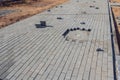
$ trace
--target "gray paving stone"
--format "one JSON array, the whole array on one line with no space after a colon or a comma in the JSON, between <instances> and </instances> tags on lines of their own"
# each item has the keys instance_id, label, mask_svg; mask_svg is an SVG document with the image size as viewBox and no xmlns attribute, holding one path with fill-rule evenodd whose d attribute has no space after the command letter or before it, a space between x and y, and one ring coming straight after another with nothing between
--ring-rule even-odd
<instances>
[{"instance_id":1,"label":"gray paving stone","mask_svg":"<svg viewBox=\"0 0 120 80\"><path fill-rule=\"evenodd\" d=\"M41 12L43 13L38 14L14 24L8 26L4 28L0 29L0 77L10 80L113 80L113 69L112 48L111 43L109 15L108 12L107 0L94 0L96 1L95 5L92 1L88 0L78 0L78 2L75 1L75 0L71 0L61 5L64 7L58 9L58 8L55 7L51 9L52 11L48 13L47 11ZM85 30L83 34L81 32L79 37L83 37L83 35L85 39L88 39L81 42L77 41L66 41L64 37L61 35L68 29L73 28L77 28L77 27L81 28L90 29L92 30L90 32L86 31ZM36 28L35 24L40 24L40 21L44 21L43 20L47 22L47 25L50 25L54 27L39 28ZM89 5L94 5L100 8L99 9L99 10L93 8L89 8L88 9ZM99 48L103 48L105 52L97 52L96 49ZM63 17L63 20L58 20L56 19L58 16ZM83 21L87 24L81 26L80 22L84 22ZM86 14L82 14L85 10ZM88 34L85 37L84 33ZM83 5L87 3L87 5ZM76 35L78 34L76 31Z\"/></svg>"}]
</instances>

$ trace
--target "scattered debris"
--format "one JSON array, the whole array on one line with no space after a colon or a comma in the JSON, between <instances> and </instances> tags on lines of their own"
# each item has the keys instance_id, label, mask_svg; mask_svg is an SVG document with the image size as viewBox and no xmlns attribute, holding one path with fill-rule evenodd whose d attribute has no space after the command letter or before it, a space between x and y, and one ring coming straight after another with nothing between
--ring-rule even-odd
<instances>
[{"instance_id":1,"label":"scattered debris","mask_svg":"<svg viewBox=\"0 0 120 80\"><path fill-rule=\"evenodd\" d=\"M120 16L117 16L116 19L120 20Z\"/></svg>"},{"instance_id":2,"label":"scattered debris","mask_svg":"<svg viewBox=\"0 0 120 80\"><path fill-rule=\"evenodd\" d=\"M90 6L90 8L94 8L96 6Z\"/></svg>"},{"instance_id":3,"label":"scattered debris","mask_svg":"<svg viewBox=\"0 0 120 80\"><path fill-rule=\"evenodd\" d=\"M72 42L76 42L76 39L72 39Z\"/></svg>"},{"instance_id":4,"label":"scattered debris","mask_svg":"<svg viewBox=\"0 0 120 80\"><path fill-rule=\"evenodd\" d=\"M49 8L48 12L52 11L50 10Z\"/></svg>"},{"instance_id":5,"label":"scattered debris","mask_svg":"<svg viewBox=\"0 0 120 80\"><path fill-rule=\"evenodd\" d=\"M97 9L99 9L99 7L94 8Z\"/></svg>"},{"instance_id":6,"label":"scattered debris","mask_svg":"<svg viewBox=\"0 0 120 80\"><path fill-rule=\"evenodd\" d=\"M84 14L88 14L87 13L86 11L84 11L80 13Z\"/></svg>"},{"instance_id":7,"label":"scattered debris","mask_svg":"<svg viewBox=\"0 0 120 80\"><path fill-rule=\"evenodd\" d=\"M64 40L69 41L69 39L68 38L70 37L65 37L67 38Z\"/></svg>"},{"instance_id":8,"label":"scattered debris","mask_svg":"<svg viewBox=\"0 0 120 80\"><path fill-rule=\"evenodd\" d=\"M59 6L62 8L64 6Z\"/></svg>"}]
</instances>

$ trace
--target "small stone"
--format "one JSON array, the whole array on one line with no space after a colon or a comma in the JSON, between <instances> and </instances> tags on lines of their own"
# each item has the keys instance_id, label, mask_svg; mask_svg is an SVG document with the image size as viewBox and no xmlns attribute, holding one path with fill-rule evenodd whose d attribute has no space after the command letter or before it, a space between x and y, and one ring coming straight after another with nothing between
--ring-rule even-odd
<instances>
[{"instance_id":1,"label":"small stone","mask_svg":"<svg viewBox=\"0 0 120 80\"><path fill-rule=\"evenodd\" d=\"M120 23L117 24L120 25Z\"/></svg>"},{"instance_id":2,"label":"small stone","mask_svg":"<svg viewBox=\"0 0 120 80\"><path fill-rule=\"evenodd\" d=\"M97 9L99 9L99 7L94 8Z\"/></svg>"},{"instance_id":3,"label":"small stone","mask_svg":"<svg viewBox=\"0 0 120 80\"><path fill-rule=\"evenodd\" d=\"M64 6L59 6L62 8Z\"/></svg>"},{"instance_id":4,"label":"small stone","mask_svg":"<svg viewBox=\"0 0 120 80\"><path fill-rule=\"evenodd\" d=\"M49 13L51 10L48 10Z\"/></svg>"},{"instance_id":5,"label":"small stone","mask_svg":"<svg viewBox=\"0 0 120 80\"><path fill-rule=\"evenodd\" d=\"M115 18L119 20L120 20L120 16L119 16L117 17Z\"/></svg>"},{"instance_id":6,"label":"small stone","mask_svg":"<svg viewBox=\"0 0 120 80\"><path fill-rule=\"evenodd\" d=\"M86 11L84 11L80 13L84 14L88 14L87 13Z\"/></svg>"}]
</instances>

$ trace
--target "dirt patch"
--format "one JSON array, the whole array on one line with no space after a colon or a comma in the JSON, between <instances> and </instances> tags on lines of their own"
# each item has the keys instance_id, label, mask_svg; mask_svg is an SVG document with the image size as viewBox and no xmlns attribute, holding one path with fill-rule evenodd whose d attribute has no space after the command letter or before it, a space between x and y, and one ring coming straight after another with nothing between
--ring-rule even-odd
<instances>
[{"instance_id":1,"label":"dirt patch","mask_svg":"<svg viewBox=\"0 0 120 80\"><path fill-rule=\"evenodd\" d=\"M118 6L112 6L112 10L115 17L116 23L117 23L117 27L120 34L120 7ZM116 3L120 3L120 0L111 0L111 2Z\"/></svg>"},{"instance_id":2,"label":"dirt patch","mask_svg":"<svg viewBox=\"0 0 120 80\"><path fill-rule=\"evenodd\" d=\"M17 4L7 7L0 7L0 11L5 10L18 10L18 11L13 12L4 16L0 16L0 28L4 27L8 25L16 22L31 16L39 13L50 8L55 6L59 4L61 4L69 0L42 0L44 1L41 1L37 2L39 1L35 2L35 1L31 3L27 4Z\"/></svg>"},{"instance_id":3,"label":"dirt patch","mask_svg":"<svg viewBox=\"0 0 120 80\"><path fill-rule=\"evenodd\" d=\"M111 0L110 2L116 3L120 2L120 0Z\"/></svg>"},{"instance_id":4,"label":"dirt patch","mask_svg":"<svg viewBox=\"0 0 120 80\"><path fill-rule=\"evenodd\" d=\"M116 21L119 32L120 34L120 7L112 7L112 8Z\"/></svg>"},{"instance_id":5,"label":"dirt patch","mask_svg":"<svg viewBox=\"0 0 120 80\"><path fill-rule=\"evenodd\" d=\"M116 36L117 44L118 42L119 52L120 50L120 7L113 6L112 8L113 14L114 26L115 24L114 28L115 27Z\"/></svg>"}]
</instances>

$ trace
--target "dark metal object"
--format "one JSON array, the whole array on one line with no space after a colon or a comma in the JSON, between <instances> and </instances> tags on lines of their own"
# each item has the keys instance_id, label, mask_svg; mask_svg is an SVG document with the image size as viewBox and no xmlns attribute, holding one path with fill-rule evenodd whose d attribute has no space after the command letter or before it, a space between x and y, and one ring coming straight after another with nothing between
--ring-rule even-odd
<instances>
[{"instance_id":1,"label":"dark metal object","mask_svg":"<svg viewBox=\"0 0 120 80\"><path fill-rule=\"evenodd\" d=\"M69 33L69 29L68 29L62 34L64 37Z\"/></svg>"},{"instance_id":2,"label":"dark metal object","mask_svg":"<svg viewBox=\"0 0 120 80\"><path fill-rule=\"evenodd\" d=\"M62 20L64 18L58 17L57 18L57 19Z\"/></svg>"},{"instance_id":3,"label":"dark metal object","mask_svg":"<svg viewBox=\"0 0 120 80\"><path fill-rule=\"evenodd\" d=\"M85 31L85 28L82 28L83 31Z\"/></svg>"},{"instance_id":4,"label":"dark metal object","mask_svg":"<svg viewBox=\"0 0 120 80\"><path fill-rule=\"evenodd\" d=\"M81 22L80 24L85 24L85 22Z\"/></svg>"},{"instance_id":5,"label":"dark metal object","mask_svg":"<svg viewBox=\"0 0 120 80\"><path fill-rule=\"evenodd\" d=\"M94 8L97 9L99 9L99 7Z\"/></svg>"},{"instance_id":6,"label":"dark metal object","mask_svg":"<svg viewBox=\"0 0 120 80\"><path fill-rule=\"evenodd\" d=\"M96 7L94 6L90 6L90 8Z\"/></svg>"},{"instance_id":7,"label":"dark metal object","mask_svg":"<svg viewBox=\"0 0 120 80\"><path fill-rule=\"evenodd\" d=\"M48 12L52 11L50 10L49 8Z\"/></svg>"},{"instance_id":8,"label":"dark metal object","mask_svg":"<svg viewBox=\"0 0 120 80\"><path fill-rule=\"evenodd\" d=\"M40 23L41 26L46 26L46 21L40 21L41 25Z\"/></svg>"},{"instance_id":9,"label":"dark metal object","mask_svg":"<svg viewBox=\"0 0 120 80\"><path fill-rule=\"evenodd\" d=\"M47 26L46 21L40 21L40 24L35 24L36 28L43 28L50 27L54 27L50 25L48 25Z\"/></svg>"},{"instance_id":10,"label":"dark metal object","mask_svg":"<svg viewBox=\"0 0 120 80\"><path fill-rule=\"evenodd\" d=\"M90 7L92 7L91 5Z\"/></svg>"},{"instance_id":11,"label":"dark metal object","mask_svg":"<svg viewBox=\"0 0 120 80\"><path fill-rule=\"evenodd\" d=\"M77 30L75 27L74 30Z\"/></svg>"},{"instance_id":12,"label":"dark metal object","mask_svg":"<svg viewBox=\"0 0 120 80\"><path fill-rule=\"evenodd\" d=\"M77 30L80 30L79 26L78 28L77 26Z\"/></svg>"},{"instance_id":13,"label":"dark metal object","mask_svg":"<svg viewBox=\"0 0 120 80\"><path fill-rule=\"evenodd\" d=\"M80 13L84 14L88 14L87 13L86 11L84 11Z\"/></svg>"},{"instance_id":14,"label":"dark metal object","mask_svg":"<svg viewBox=\"0 0 120 80\"><path fill-rule=\"evenodd\" d=\"M103 53L104 50L100 48L97 48L96 51L98 52L102 51Z\"/></svg>"},{"instance_id":15,"label":"dark metal object","mask_svg":"<svg viewBox=\"0 0 120 80\"><path fill-rule=\"evenodd\" d=\"M72 27L70 30L71 31L73 31Z\"/></svg>"},{"instance_id":16,"label":"dark metal object","mask_svg":"<svg viewBox=\"0 0 120 80\"><path fill-rule=\"evenodd\" d=\"M89 33L91 30L92 29L88 29Z\"/></svg>"}]
</instances>

